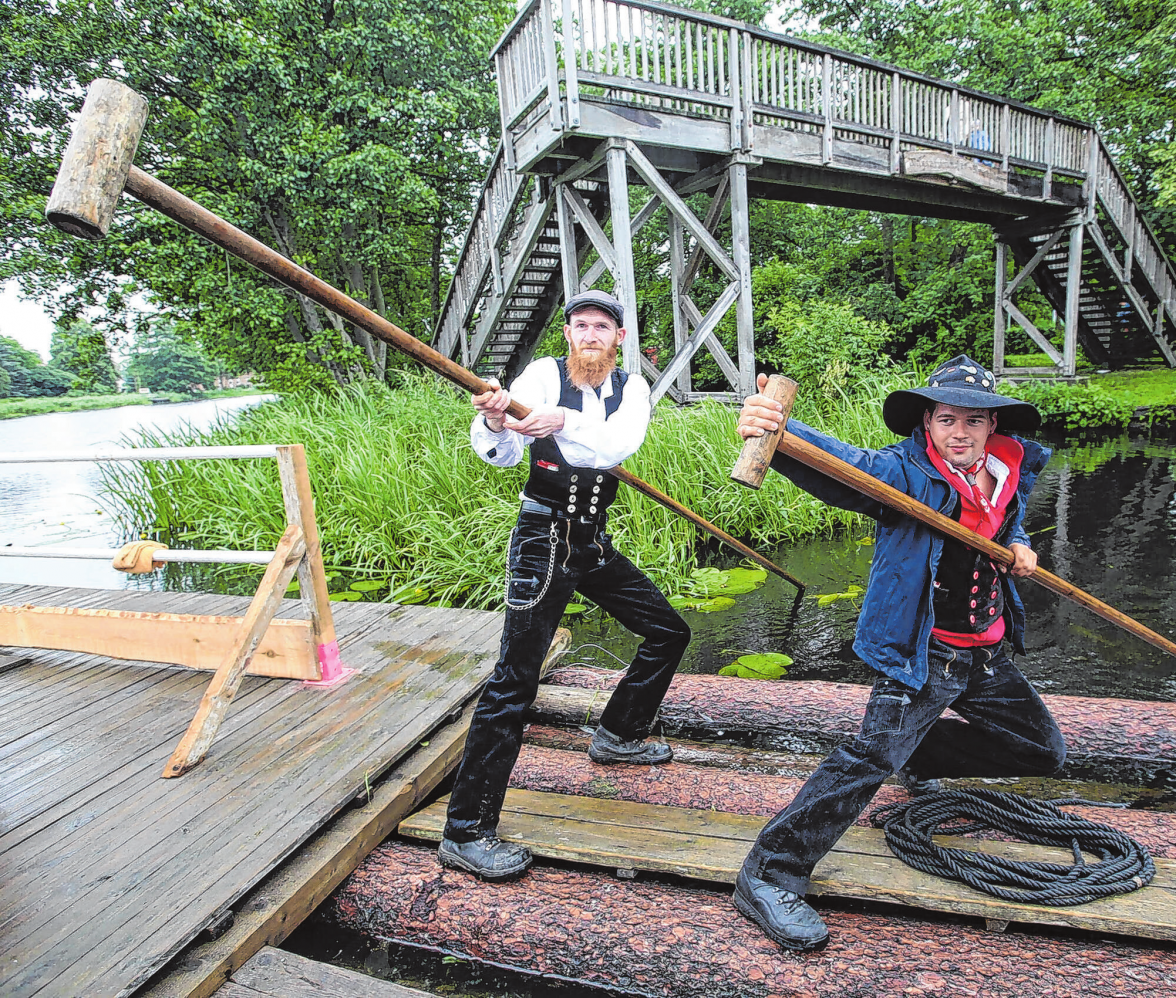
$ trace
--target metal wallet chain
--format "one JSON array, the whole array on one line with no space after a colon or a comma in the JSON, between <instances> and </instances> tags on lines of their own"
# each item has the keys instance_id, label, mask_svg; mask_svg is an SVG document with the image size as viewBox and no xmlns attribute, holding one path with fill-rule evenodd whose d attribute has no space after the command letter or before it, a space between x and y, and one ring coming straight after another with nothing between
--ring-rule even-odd
<instances>
[{"instance_id":1,"label":"metal wallet chain","mask_svg":"<svg viewBox=\"0 0 1176 998\"><path fill-rule=\"evenodd\" d=\"M557 547L556 523L552 520L549 533L550 549L549 560L545 579L541 590L535 598L525 604L520 605L511 602L509 594L511 575L509 551L507 564L505 572L504 595L505 605L512 610L521 611L528 610L538 605L547 594L553 573ZM513 540L517 527L512 531L510 547L513 547Z\"/></svg>"}]
</instances>

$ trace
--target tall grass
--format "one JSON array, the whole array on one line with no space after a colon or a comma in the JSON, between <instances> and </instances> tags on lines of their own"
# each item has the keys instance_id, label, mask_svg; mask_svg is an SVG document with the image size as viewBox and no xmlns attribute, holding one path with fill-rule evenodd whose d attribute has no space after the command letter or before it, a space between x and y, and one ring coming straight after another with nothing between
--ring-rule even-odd
<instances>
[{"instance_id":1,"label":"tall grass","mask_svg":"<svg viewBox=\"0 0 1176 998\"><path fill-rule=\"evenodd\" d=\"M504 471L485 464L471 451L467 435L472 412L466 399L429 376L407 376L395 390L374 386L347 393L293 397L258 407L210 429L163 435L141 432L133 442L145 446L304 443L316 498L316 510L327 569L339 573L339 581L364 577L390 579L392 590L412 587L427 591L429 599L480 607L500 605L505 544L518 512L518 496L526 477L525 465ZM625 466L727 531L762 545L849 530L857 517L818 502L773 473L758 492L734 484L727 478L739 449L734 408L708 403L686 409L659 404L644 446ZM128 536L152 535L176 546L271 549L285 524L280 492L273 461L130 463L106 471L106 486ZM669 592L676 591L697 563L700 537L696 528L640 494L622 487L609 521L618 546ZM898 383L892 378L869 392L877 401L861 405L825 398L802 401L795 414L832 434L866 446L880 446L894 439L881 423L880 399ZM219 572L217 586L242 591L258 576L236 568Z\"/></svg>"}]
</instances>

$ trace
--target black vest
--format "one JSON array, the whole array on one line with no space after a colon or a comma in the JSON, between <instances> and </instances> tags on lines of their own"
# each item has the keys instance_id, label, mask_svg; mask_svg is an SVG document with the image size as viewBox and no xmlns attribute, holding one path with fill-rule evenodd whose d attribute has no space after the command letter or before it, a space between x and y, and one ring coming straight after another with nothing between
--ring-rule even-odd
<instances>
[{"instance_id":1,"label":"black vest","mask_svg":"<svg viewBox=\"0 0 1176 998\"><path fill-rule=\"evenodd\" d=\"M979 634L991 626L1004 612L1004 595L998 571L988 557L958 540L945 537L934 583L934 618L936 627L956 634ZM961 515L961 505L958 499L951 518L959 522Z\"/></svg>"},{"instance_id":2,"label":"black vest","mask_svg":"<svg viewBox=\"0 0 1176 998\"><path fill-rule=\"evenodd\" d=\"M530 474L523 491L527 497L573 516L590 518L601 516L616 497L618 480L606 471L572 466L564 458L552 436L533 440L529 446ZM568 382L564 357L557 360L561 387L558 406L582 412L583 398L581 391ZM611 373L612 395L604 400L606 418L611 417L620 405L627 372L615 370Z\"/></svg>"}]
</instances>

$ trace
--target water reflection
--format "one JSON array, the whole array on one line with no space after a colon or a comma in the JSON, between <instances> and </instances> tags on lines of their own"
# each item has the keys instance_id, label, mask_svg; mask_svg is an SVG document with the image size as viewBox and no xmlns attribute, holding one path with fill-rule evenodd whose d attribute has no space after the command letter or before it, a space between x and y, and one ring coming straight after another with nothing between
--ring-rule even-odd
<instances>
[{"instance_id":1,"label":"water reflection","mask_svg":"<svg viewBox=\"0 0 1176 998\"><path fill-rule=\"evenodd\" d=\"M0 465L0 507L4 512L0 535L0 545L22 547L111 547L120 541L109 510L102 508L100 471L96 465L80 463ZM260 402L265 395L172 404L123 407L85 412L47 414L0 421L0 452L81 450L118 445L127 434L146 426L165 433L189 427L203 430L223 417ZM0 558L0 583L85 586L99 588L156 588L162 585L159 573L132 577L116 571L106 562L66 559Z\"/></svg>"},{"instance_id":2,"label":"water reflection","mask_svg":"<svg viewBox=\"0 0 1176 998\"><path fill-rule=\"evenodd\" d=\"M1160 633L1173 637L1176 603L1176 443L1150 443L1125 437L1096 444L1059 443L1031 498L1026 524L1044 567ZM793 587L773 575L762 590L738 598L738 609L717 614L686 613L695 635L682 670L711 673L746 652L783 651L795 659L789 678L869 682L873 674L854 656L851 647L858 610L848 600L817 608L815 594L843 592L851 582L865 585L872 548L849 537L787 546L765 554L809 584L808 596L793 615ZM1028 612L1027 656L1017 662L1043 692L1176 701L1176 660L1083 608L1030 582L1019 585ZM588 642L600 644L627 662L637 643L612 622L589 618L573 628L573 648ZM596 665L615 664L611 656L586 647L575 658Z\"/></svg>"}]
</instances>

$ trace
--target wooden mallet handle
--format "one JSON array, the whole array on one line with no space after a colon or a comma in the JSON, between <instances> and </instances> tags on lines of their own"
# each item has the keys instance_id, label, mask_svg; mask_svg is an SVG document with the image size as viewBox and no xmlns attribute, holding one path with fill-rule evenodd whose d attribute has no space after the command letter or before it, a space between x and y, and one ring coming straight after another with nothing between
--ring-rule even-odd
<instances>
[{"instance_id":1,"label":"wooden mallet handle","mask_svg":"<svg viewBox=\"0 0 1176 998\"><path fill-rule=\"evenodd\" d=\"M783 415L778 429L774 432L766 431L763 436L747 438L730 476L734 481L755 489L760 488L781 437L785 430L798 388L798 383L782 375L771 375L761 394L783 404Z\"/></svg>"}]
</instances>

